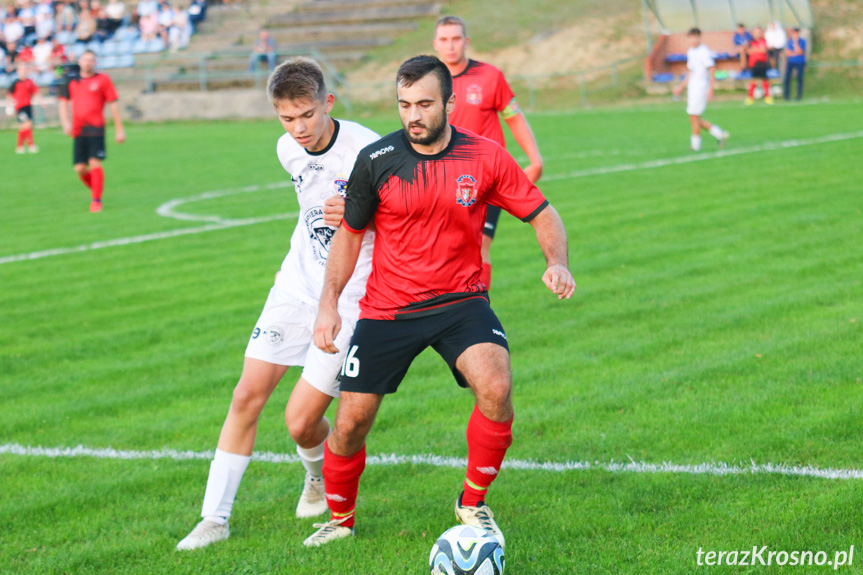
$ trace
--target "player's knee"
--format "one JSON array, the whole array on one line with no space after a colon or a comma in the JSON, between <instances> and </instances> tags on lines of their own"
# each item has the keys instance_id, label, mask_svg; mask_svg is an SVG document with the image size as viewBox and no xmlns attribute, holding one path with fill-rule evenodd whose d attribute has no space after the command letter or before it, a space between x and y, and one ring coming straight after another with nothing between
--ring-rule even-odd
<instances>
[{"instance_id":1,"label":"player's knee","mask_svg":"<svg viewBox=\"0 0 863 575\"><path fill-rule=\"evenodd\" d=\"M286 425L290 435L294 442L301 447L312 447L320 443L316 440L317 422L311 421L311 419L300 414L294 415L286 413Z\"/></svg>"},{"instance_id":2,"label":"player's knee","mask_svg":"<svg viewBox=\"0 0 863 575\"><path fill-rule=\"evenodd\" d=\"M263 405L266 401L266 397L260 391L260 390L241 379L240 383L235 387L232 398L232 409L241 413L258 412L262 409Z\"/></svg>"},{"instance_id":3,"label":"player's knee","mask_svg":"<svg viewBox=\"0 0 863 575\"><path fill-rule=\"evenodd\" d=\"M74 164L74 169L78 175L82 175L88 172L89 168L87 164Z\"/></svg>"},{"instance_id":4,"label":"player's knee","mask_svg":"<svg viewBox=\"0 0 863 575\"><path fill-rule=\"evenodd\" d=\"M501 406L509 403L511 396L512 388L511 379L502 375L503 376L493 379L485 383L481 389L477 391L477 395L482 397L483 400L489 404Z\"/></svg>"}]
</instances>

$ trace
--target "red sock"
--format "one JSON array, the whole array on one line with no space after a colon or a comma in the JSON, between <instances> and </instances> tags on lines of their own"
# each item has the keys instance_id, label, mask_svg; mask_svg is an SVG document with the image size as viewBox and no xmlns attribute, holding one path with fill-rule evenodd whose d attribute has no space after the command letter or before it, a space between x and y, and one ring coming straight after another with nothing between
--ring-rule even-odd
<instances>
[{"instance_id":1,"label":"red sock","mask_svg":"<svg viewBox=\"0 0 863 575\"><path fill-rule=\"evenodd\" d=\"M489 486L497 476L508 448L512 443L512 419L505 422L494 422L483 415L476 406L467 425L468 461L467 472L464 484L464 493L461 505L475 507L479 502L484 500Z\"/></svg>"},{"instance_id":2,"label":"red sock","mask_svg":"<svg viewBox=\"0 0 863 575\"><path fill-rule=\"evenodd\" d=\"M34 129L30 128L24 131L24 137L28 144L32 146L34 144L33 131L33 130Z\"/></svg>"},{"instance_id":3,"label":"red sock","mask_svg":"<svg viewBox=\"0 0 863 575\"><path fill-rule=\"evenodd\" d=\"M79 176L81 180L88 189L91 188L91 175L90 171L85 171L87 172L79 173Z\"/></svg>"},{"instance_id":4,"label":"red sock","mask_svg":"<svg viewBox=\"0 0 863 575\"><path fill-rule=\"evenodd\" d=\"M101 201L104 183L104 173L101 167L90 169L91 189L91 196L93 201Z\"/></svg>"},{"instance_id":5,"label":"red sock","mask_svg":"<svg viewBox=\"0 0 863 575\"><path fill-rule=\"evenodd\" d=\"M748 97L750 98L754 98L755 88L756 88L756 84L754 81L750 83L748 91Z\"/></svg>"},{"instance_id":6,"label":"red sock","mask_svg":"<svg viewBox=\"0 0 863 575\"><path fill-rule=\"evenodd\" d=\"M771 95L770 92L770 84L768 80L764 80L763 83L763 89L765 96L765 97L769 97Z\"/></svg>"},{"instance_id":7,"label":"red sock","mask_svg":"<svg viewBox=\"0 0 863 575\"><path fill-rule=\"evenodd\" d=\"M491 269L491 264L483 262L482 264L481 271L480 280L484 285L485 283L486 289L490 289L492 276Z\"/></svg>"},{"instance_id":8,"label":"red sock","mask_svg":"<svg viewBox=\"0 0 863 575\"><path fill-rule=\"evenodd\" d=\"M24 137L25 131L23 130L19 130L18 133L17 142L17 146L19 147L23 145L24 141Z\"/></svg>"},{"instance_id":9,"label":"red sock","mask_svg":"<svg viewBox=\"0 0 863 575\"><path fill-rule=\"evenodd\" d=\"M353 528L355 519L355 507L358 491L360 475L364 472L366 457L366 450L364 446L358 453L350 456L342 456L336 455L331 452L327 443L325 447L323 471L327 503L331 511L332 520L347 518L342 526Z\"/></svg>"}]
</instances>

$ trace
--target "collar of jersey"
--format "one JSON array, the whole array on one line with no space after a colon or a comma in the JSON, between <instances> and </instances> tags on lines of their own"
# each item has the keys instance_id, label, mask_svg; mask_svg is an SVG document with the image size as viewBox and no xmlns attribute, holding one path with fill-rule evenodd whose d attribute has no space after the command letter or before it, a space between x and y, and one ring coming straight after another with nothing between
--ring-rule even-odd
<instances>
[{"instance_id":1,"label":"collar of jersey","mask_svg":"<svg viewBox=\"0 0 863 575\"><path fill-rule=\"evenodd\" d=\"M334 131L330 141L326 147L322 150L317 152L312 152L306 149L304 149L308 155L313 156L320 156L326 153L333 147L336 142L340 129L340 125L338 120L332 119L334 123Z\"/></svg>"},{"instance_id":2,"label":"collar of jersey","mask_svg":"<svg viewBox=\"0 0 863 575\"><path fill-rule=\"evenodd\" d=\"M450 153L454 146L457 140L460 136L460 132L450 125L448 125L451 131L451 136L450 141L445 149L438 153L430 155L423 154L415 150L402 129L402 138L409 153L410 153L417 158L424 161L431 161L440 159Z\"/></svg>"},{"instance_id":3,"label":"collar of jersey","mask_svg":"<svg viewBox=\"0 0 863 575\"><path fill-rule=\"evenodd\" d=\"M457 78L467 73L470 68L474 67L477 63L477 62L469 58L467 66L462 71L457 74L453 76L453 78Z\"/></svg>"}]
</instances>

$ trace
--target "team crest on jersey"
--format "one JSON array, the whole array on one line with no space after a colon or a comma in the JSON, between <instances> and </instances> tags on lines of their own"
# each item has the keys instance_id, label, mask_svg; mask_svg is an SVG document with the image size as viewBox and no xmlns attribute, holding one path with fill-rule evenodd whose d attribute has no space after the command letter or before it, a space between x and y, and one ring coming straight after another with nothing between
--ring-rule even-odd
<instances>
[{"instance_id":1,"label":"team crest on jersey","mask_svg":"<svg viewBox=\"0 0 863 575\"><path fill-rule=\"evenodd\" d=\"M457 181L457 203L465 207L472 206L477 200L476 180L473 176L467 175L461 175Z\"/></svg>"},{"instance_id":2,"label":"team crest on jersey","mask_svg":"<svg viewBox=\"0 0 863 575\"><path fill-rule=\"evenodd\" d=\"M474 105L479 105L482 101L482 87L479 85L471 85L467 87L466 98L467 103Z\"/></svg>"},{"instance_id":3,"label":"team crest on jersey","mask_svg":"<svg viewBox=\"0 0 863 575\"><path fill-rule=\"evenodd\" d=\"M335 192L342 196L344 199L346 196L346 190L348 182L346 179L340 178L334 179L334 184Z\"/></svg>"},{"instance_id":4,"label":"team crest on jersey","mask_svg":"<svg viewBox=\"0 0 863 575\"><path fill-rule=\"evenodd\" d=\"M304 217L304 221L307 227L308 235L315 260L322 266L326 265L330 244L335 231L324 223L324 215L323 208L319 206L307 211Z\"/></svg>"}]
</instances>

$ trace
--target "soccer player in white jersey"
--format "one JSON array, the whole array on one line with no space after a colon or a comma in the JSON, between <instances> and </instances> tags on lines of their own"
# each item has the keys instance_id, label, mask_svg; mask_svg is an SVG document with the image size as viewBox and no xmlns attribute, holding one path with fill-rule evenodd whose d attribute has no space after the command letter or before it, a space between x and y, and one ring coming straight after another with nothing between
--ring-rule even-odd
<instances>
[{"instance_id":1,"label":"soccer player in white jersey","mask_svg":"<svg viewBox=\"0 0 863 575\"><path fill-rule=\"evenodd\" d=\"M370 269L374 232L364 234L359 266L348 283L349 296L339 308L348 328L339 335L341 354L331 355L313 345L313 331L331 239L344 213L343 195L359 150L380 138L378 134L358 124L329 118L335 97L327 91L320 67L312 60L301 58L281 64L270 76L266 91L286 132L279 140L277 148L279 161L292 178L299 203L299 220L291 238L291 245L247 346L242 374L235 390L210 469L201 514L203 520L177 546L178 550L196 549L229 537L228 521L240 482L249 463L255 439L258 418L268 398L290 366L304 366L286 407L286 423L306 472L304 488L295 512L298 517L312 517L328 511L322 475L325 442L331 426L323 414L340 390L337 380L359 312L358 301L363 296Z\"/></svg>"},{"instance_id":2,"label":"soccer player in white jersey","mask_svg":"<svg viewBox=\"0 0 863 575\"><path fill-rule=\"evenodd\" d=\"M707 103L713 99L715 78L714 74L715 62L709 49L701 40L701 30L693 27L688 34L690 45L687 54L687 66L688 72L685 79L673 91L674 95L679 97L685 87L687 91L687 113L690 119L692 129L691 142L692 151L701 151L701 128L707 129L712 136L717 139L720 148L724 147L729 135L718 126L707 121L701 117L706 109Z\"/></svg>"}]
</instances>

